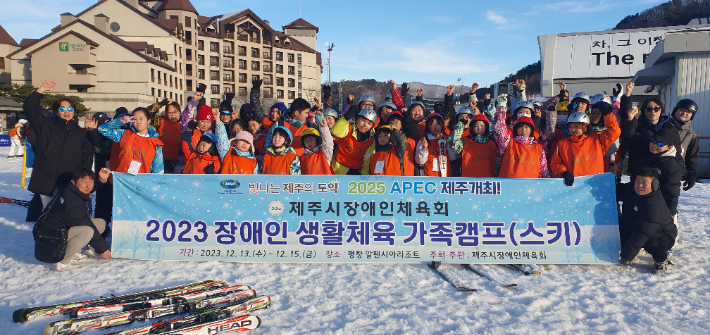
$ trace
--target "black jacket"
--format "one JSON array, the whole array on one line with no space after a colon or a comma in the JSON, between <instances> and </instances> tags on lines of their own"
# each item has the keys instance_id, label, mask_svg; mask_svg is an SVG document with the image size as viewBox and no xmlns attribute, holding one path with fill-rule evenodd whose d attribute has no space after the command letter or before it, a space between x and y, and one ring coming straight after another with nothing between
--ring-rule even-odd
<instances>
[{"instance_id":1,"label":"black jacket","mask_svg":"<svg viewBox=\"0 0 710 335\"><path fill-rule=\"evenodd\" d=\"M683 175L683 163L681 158L671 154L670 156L666 154L649 154L642 164L649 167L655 167L659 173L659 178L660 191L672 216L677 213L678 198L680 194L681 186L681 182Z\"/></svg>"},{"instance_id":2,"label":"black jacket","mask_svg":"<svg viewBox=\"0 0 710 335\"><path fill-rule=\"evenodd\" d=\"M52 193L55 187L62 187L68 183L74 170L81 167L91 169L93 161L94 152L91 144L87 137L85 129L80 127L76 117L67 122L55 115L49 116L41 111L40 104L43 94L34 92L25 99L23 110L36 134L35 157L34 165L28 189L34 193L47 195Z\"/></svg>"},{"instance_id":3,"label":"black jacket","mask_svg":"<svg viewBox=\"0 0 710 335\"><path fill-rule=\"evenodd\" d=\"M42 224L52 227L59 228L70 228L76 226L86 226L93 227L94 234L88 245L94 248L96 252L100 254L109 249L108 245L94 225L91 219L92 211L92 204L90 194L84 194L70 181L65 188L61 189L51 204L51 209L48 205L49 211ZM95 189L105 185L97 180L95 183Z\"/></svg>"},{"instance_id":4,"label":"black jacket","mask_svg":"<svg viewBox=\"0 0 710 335\"><path fill-rule=\"evenodd\" d=\"M635 193L632 183L618 184L616 192L617 200L623 202L622 210L622 214L619 225L622 247L620 256L624 259L631 260L637 255L641 248L648 246L655 246L658 238L661 234L665 234L669 241L675 240L677 233L677 229L660 191L656 191L644 196L640 196Z\"/></svg>"},{"instance_id":5,"label":"black jacket","mask_svg":"<svg viewBox=\"0 0 710 335\"><path fill-rule=\"evenodd\" d=\"M699 150L699 140L697 136L691 128L692 120L684 123L678 120L673 116L670 121L675 127L679 133L683 159L684 166L687 173L697 174L697 165Z\"/></svg>"},{"instance_id":6,"label":"black jacket","mask_svg":"<svg viewBox=\"0 0 710 335\"><path fill-rule=\"evenodd\" d=\"M108 138L100 134L97 129L93 129L87 132L87 137L91 143L95 155L94 170L99 172L101 168L107 167L106 163L110 157L112 145L112 141Z\"/></svg>"},{"instance_id":7,"label":"black jacket","mask_svg":"<svg viewBox=\"0 0 710 335\"><path fill-rule=\"evenodd\" d=\"M638 169L642 167L644 161L648 159L651 154L648 147L649 143L653 136L660 132L667 131L677 131L671 122L669 122L670 118L666 115L661 115L661 118L657 124L651 124L642 113L638 119L635 118L629 122L626 118L625 106L629 106L630 97L623 96L622 99L620 112L621 118L621 128L620 143L624 150L629 152L629 157L628 170L633 179ZM679 158L680 156L680 143L676 147Z\"/></svg>"}]
</instances>

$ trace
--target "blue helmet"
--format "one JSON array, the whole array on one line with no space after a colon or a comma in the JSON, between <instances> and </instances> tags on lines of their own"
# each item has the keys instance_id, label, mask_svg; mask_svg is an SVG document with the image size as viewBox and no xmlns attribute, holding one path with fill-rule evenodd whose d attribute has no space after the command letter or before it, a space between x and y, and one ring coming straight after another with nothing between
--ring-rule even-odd
<instances>
[{"instance_id":1,"label":"blue helmet","mask_svg":"<svg viewBox=\"0 0 710 335\"><path fill-rule=\"evenodd\" d=\"M284 126L276 126L278 127L274 128L274 132L276 129L280 129L284 130L289 137L290 142L292 143L294 139L294 138L291 131L287 128ZM273 132L272 133L273 135Z\"/></svg>"}]
</instances>

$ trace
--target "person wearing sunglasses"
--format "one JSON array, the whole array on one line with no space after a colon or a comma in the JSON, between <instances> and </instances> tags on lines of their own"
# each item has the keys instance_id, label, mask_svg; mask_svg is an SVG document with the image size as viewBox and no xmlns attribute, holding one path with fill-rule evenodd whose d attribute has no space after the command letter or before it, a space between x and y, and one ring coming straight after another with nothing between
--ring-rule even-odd
<instances>
[{"instance_id":1,"label":"person wearing sunglasses","mask_svg":"<svg viewBox=\"0 0 710 335\"><path fill-rule=\"evenodd\" d=\"M59 190L65 187L70 180L73 172L80 168L92 169L94 154L93 147L86 134L85 129L80 126L76 115L76 104L71 99L64 97L55 100L51 106L52 115L47 114L41 107L41 102L45 92L52 90L57 84L51 81L44 81L38 89L27 97L23 105L24 112L36 135L35 145L33 149L36 155L33 169L28 189L36 195L28 209L27 220L36 221L42 210Z\"/></svg>"}]
</instances>

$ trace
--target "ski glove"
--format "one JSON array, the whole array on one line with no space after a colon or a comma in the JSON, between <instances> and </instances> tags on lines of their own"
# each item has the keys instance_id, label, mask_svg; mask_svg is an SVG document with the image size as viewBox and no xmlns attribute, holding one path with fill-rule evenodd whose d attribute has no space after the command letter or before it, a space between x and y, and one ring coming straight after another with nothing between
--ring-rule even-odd
<instances>
[{"instance_id":1,"label":"ski glove","mask_svg":"<svg viewBox=\"0 0 710 335\"><path fill-rule=\"evenodd\" d=\"M253 88L257 89L258 90L262 84L263 81L260 79L256 79L258 80L253 80L252 82Z\"/></svg>"},{"instance_id":2,"label":"ski glove","mask_svg":"<svg viewBox=\"0 0 710 335\"><path fill-rule=\"evenodd\" d=\"M400 92L403 99L405 99L409 90L409 87L407 83L405 82L406 83L402 83Z\"/></svg>"},{"instance_id":3,"label":"ski glove","mask_svg":"<svg viewBox=\"0 0 710 335\"><path fill-rule=\"evenodd\" d=\"M194 131L194 130L197 126L197 122L194 120L192 120L188 122L187 129L190 131Z\"/></svg>"},{"instance_id":4,"label":"ski glove","mask_svg":"<svg viewBox=\"0 0 710 335\"><path fill-rule=\"evenodd\" d=\"M694 187L694 186L697 181L697 177L695 173L689 173L686 178L684 183L683 184L684 187L683 188L684 191L687 191Z\"/></svg>"},{"instance_id":5,"label":"ski glove","mask_svg":"<svg viewBox=\"0 0 710 335\"><path fill-rule=\"evenodd\" d=\"M572 186L574 182L574 177L572 173L568 171L566 171L562 173L562 177L564 178L564 182L566 186Z\"/></svg>"},{"instance_id":6,"label":"ski glove","mask_svg":"<svg viewBox=\"0 0 710 335\"><path fill-rule=\"evenodd\" d=\"M497 107L505 107L507 103L508 99L507 94L500 94L497 99Z\"/></svg>"},{"instance_id":7,"label":"ski glove","mask_svg":"<svg viewBox=\"0 0 710 335\"><path fill-rule=\"evenodd\" d=\"M215 174L215 168L214 164L210 164L204 168L205 173L208 174Z\"/></svg>"}]
</instances>

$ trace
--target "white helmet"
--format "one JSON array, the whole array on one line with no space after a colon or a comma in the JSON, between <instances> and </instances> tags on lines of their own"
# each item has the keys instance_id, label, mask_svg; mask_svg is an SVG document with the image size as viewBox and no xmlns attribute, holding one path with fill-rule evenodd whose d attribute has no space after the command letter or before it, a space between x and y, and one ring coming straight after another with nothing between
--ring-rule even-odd
<instances>
[{"instance_id":1,"label":"white helmet","mask_svg":"<svg viewBox=\"0 0 710 335\"><path fill-rule=\"evenodd\" d=\"M387 107L393 110L397 110L397 108L395 104L391 102L387 101L384 101L379 105L378 110L382 109L381 108L386 106Z\"/></svg>"},{"instance_id":2,"label":"white helmet","mask_svg":"<svg viewBox=\"0 0 710 335\"><path fill-rule=\"evenodd\" d=\"M567 121L568 125L571 122L578 122L583 123L590 124L590 119L588 115L586 113L582 112L573 112L568 115Z\"/></svg>"},{"instance_id":3,"label":"white helmet","mask_svg":"<svg viewBox=\"0 0 710 335\"><path fill-rule=\"evenodd\" d=\"M582 92L578 92L571 100L570 98L570 102L572 102L576 99L580 98L584 100L589 104L590 98L586 93Z\"/></svg>"},{"instance_id":4,"label":"white helmet","mask_svg":"<svg viewBox=\"0 0 710 335\"><path fill-rule=\"evenodd\" d=\"M335 118L336 120L339 116L339 115L337 111L331 108L330 108L323 110L322 114L324 115L322 116L331 116Z\"/></svg>"},{"instance_id":5,"label":"white helmet","mask_svg":"<svg viewBox=\"0 0 710 335\"><path fill-rule=\"evenodd\" d=\"M472 109L468 106L461 106L457 111L457 116L461 114L468 114L472 116L474 115L474 113Z\"/></svg>"},{"instance_id":6,"label":"white helmet","mask_svg":"<svg viewBox=\"0 0 710 335\"><path fill-rule=\"evenodd\" d=\"M358 116L360 116L374 123L376 123L377 119L377 114L373 109L369 108L364 108L359 112Z\"/></svg>"},{"instance_id":7,"label":"white helmet","mask_svg":"<svg viewBox=\"0 0 710 335\"><path fill-rule=\"evenodd\" d=\"M359 104L363 102L372 102L374 106L375 102L375 100L373 96L369 94L366 94L362 96L361 97L358 103Z\"/></svg>"},{"instance_id":8,"label":"white helmet","mask_svg":"<svg viewBox=\"0 0 710 335\"><path fill-rule=\"evenodd\" d=\"M390 94L389 94L384 98L387 99L393 99L392 96L391 92Z\"/></svg>"},{"instance_id":9,"label":"white helmet","mask_svg":"<svg viewBox=\"0 0 710 335\"><path fill-rule=\"evenodd\" d=\"M589 101L589 104L593 106L593 105L602 104L606 104L610 106L612 105L612 98L607 95L603 93L593 95Z\"/></svg>"},{"instance_id":10,"label":"white helmet","mask_svg":"<svg viewBox=\"0 0 710 335\"><path fill-rule=\"evenodd\" d=\"M514 114L516 114L519 109L522 108L528 108L532 114L533 111L534 113L534 106L532 102L524 100L520 100L522 101L519 101L515 109L514 110Z\"/></svg>"}]
</instances>

